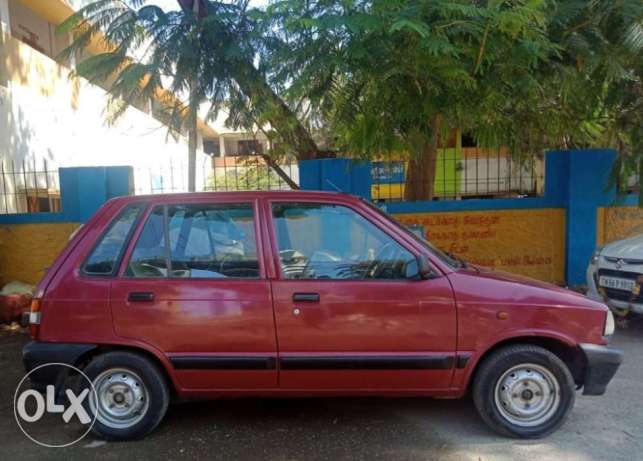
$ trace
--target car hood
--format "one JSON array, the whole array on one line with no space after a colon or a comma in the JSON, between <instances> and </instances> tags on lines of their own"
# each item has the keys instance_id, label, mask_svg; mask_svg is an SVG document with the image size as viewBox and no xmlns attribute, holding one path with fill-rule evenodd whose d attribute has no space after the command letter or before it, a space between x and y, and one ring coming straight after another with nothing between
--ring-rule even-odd
<instances>
[{"instance_id":1,"label":"car hood","mask_svg":"<svg viewBox=\"0 0 643 461\"><path fill-rule=\"evenodd\" d=\"M610 243L604 246L600 253L602 256L615 258L643 260L643 233L629 238Z\"/></svg>"},{"instance_id":2,"label":"car hood","mask_svg":"<svg viewBox=\"0 0 643 461\"><path fill-rule=\"evenodd\" d=\"M578 306L605 309L604 304L592 300L580 293L548 283L523 276L509 273L485 267L469 265L457 272L464 273L469 277L474 277L484 282L484 288L488 295L502 301L514 301L518 303L536 304L558 306Z\"/></svg>"}]
</instances>

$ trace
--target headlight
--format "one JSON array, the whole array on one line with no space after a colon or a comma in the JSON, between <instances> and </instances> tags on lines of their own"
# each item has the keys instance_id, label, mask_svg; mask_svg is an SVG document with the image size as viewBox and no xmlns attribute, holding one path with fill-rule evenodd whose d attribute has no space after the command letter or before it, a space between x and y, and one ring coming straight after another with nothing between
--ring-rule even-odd
<instances>
[{"instance_id":1,"label":"headlight","mask_svg":"<svg viewBox=\"0 0 643 461\"><path fill-rule=\"evenodd\" d=\"M609 310L608 309L605 323L603 336L609 336L613 335L615 329L615 325L613 313Z\"/></svg>"},{"instance_id":2,"label":"headlight","mask_svg":"<svg viewBox=\"0 0 643 461\"><path fill-rule=\"evenodd\" d=\"M596 249L593 255L591 262L591 264L597 264L600 258L601 250L602 252L602 247L600 247Z\"/></svg>"}]
</instances>

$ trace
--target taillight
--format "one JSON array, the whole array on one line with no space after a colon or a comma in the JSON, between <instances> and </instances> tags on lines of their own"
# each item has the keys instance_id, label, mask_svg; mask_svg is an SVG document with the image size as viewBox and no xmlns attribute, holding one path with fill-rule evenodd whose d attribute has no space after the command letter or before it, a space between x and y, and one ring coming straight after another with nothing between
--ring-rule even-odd
<instances>
[{"instance_id":1,"label":"taillight","mask_svg":"<svg viewBox=\"0 0 643 461\"><path fill-rule=\"evenodd\" d=\"M36 340L38 339L40 323L41 323L41 318L42 298L33 298L31 304L29 318L29 332L32 339Z\"/></svg>"}]
</instances>

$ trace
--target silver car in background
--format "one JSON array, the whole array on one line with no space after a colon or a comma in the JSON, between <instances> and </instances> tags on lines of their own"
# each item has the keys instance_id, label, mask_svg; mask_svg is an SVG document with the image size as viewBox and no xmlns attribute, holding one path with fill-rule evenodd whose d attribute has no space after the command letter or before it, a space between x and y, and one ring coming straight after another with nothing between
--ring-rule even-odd
<instances>
[{"instance_id":1,"label":"silver car in background","mask_svg":"<svg viewBox=\"0 0 643 461\"><path fill-rule=\"evenodd\" d=\"M606 302L616 314L625 315L631 312L643 314L643 294L641 288L643 281L643 234L610 243L596 250L587 270L587 281L588 289L587 296L593 299Z\"/></svg>"}]
</instances>

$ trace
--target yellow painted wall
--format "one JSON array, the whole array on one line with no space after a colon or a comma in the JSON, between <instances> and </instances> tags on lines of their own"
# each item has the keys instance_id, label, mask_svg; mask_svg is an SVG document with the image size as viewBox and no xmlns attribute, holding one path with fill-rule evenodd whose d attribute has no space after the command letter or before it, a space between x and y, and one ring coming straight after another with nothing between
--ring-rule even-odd
<instances>
[{"instance_id":1,"label":"yellow painted wall","mask_svg":"<svg viewBox=\"0 0 643 461\"><path fill-rule=\"evenodd\" d=\"M80 225L76 223L47 223L45 224L28 224L6 225L0 226L0 283L4 284L14 280L32 284L36 284L44 274L44 269L50 266L54 260L66 245L71 234Z\"/></svg>"},{"instance_id":2,"label":"yellow painted wall","mask_svg":"<svg viewBox=\"0 0 643 461\"><path fill-rule=\"evenodd\" d=\"M561 209L536 209L532 210L503 210L405 214L395 214L396 218L407 225L416 224L424 226L430 240L440 248L458 255L474 263L528 276L548 282L563 283L565 267L564 255L565 245L565 212ZM72 232L78 227L79 223L52 223L44 224L0 225L0 282L4 283L15 280L36 284L66 244ZM620 229L629 229L643 224L643 212L637 210L635 214L623 212L623 208L599 210L599 237L602 233L600 224L626 218ZM613 227L607 226L610 237L616 234Z\"/></svg>"},{"instance_id":3,"label":"yellow painted wall","mask_svg":"<svg viewBox=\"0 0 643 461\"><path fill-rule=\"evenodd\" d=\"M429 240L441 249L457 255L473 263L523 275L549 282L563 284L565 279L565 209L531 209L529 210L502 210L404 214L398 214L394 216L406 225L418 224L423 226Z\"/></svg>"},{"instance_id":4,"label":"yellow painted wall","mask_svg":"<svg viewBox=\"0 0 643 461\"><path fill-rule=\"evenodd\" d=\"M597 218L597 245L603 245L610 242L633 236L639 234L643 234L643 209L636 207L607 207L598 209Z\"/></svg>"}]
</instances>

